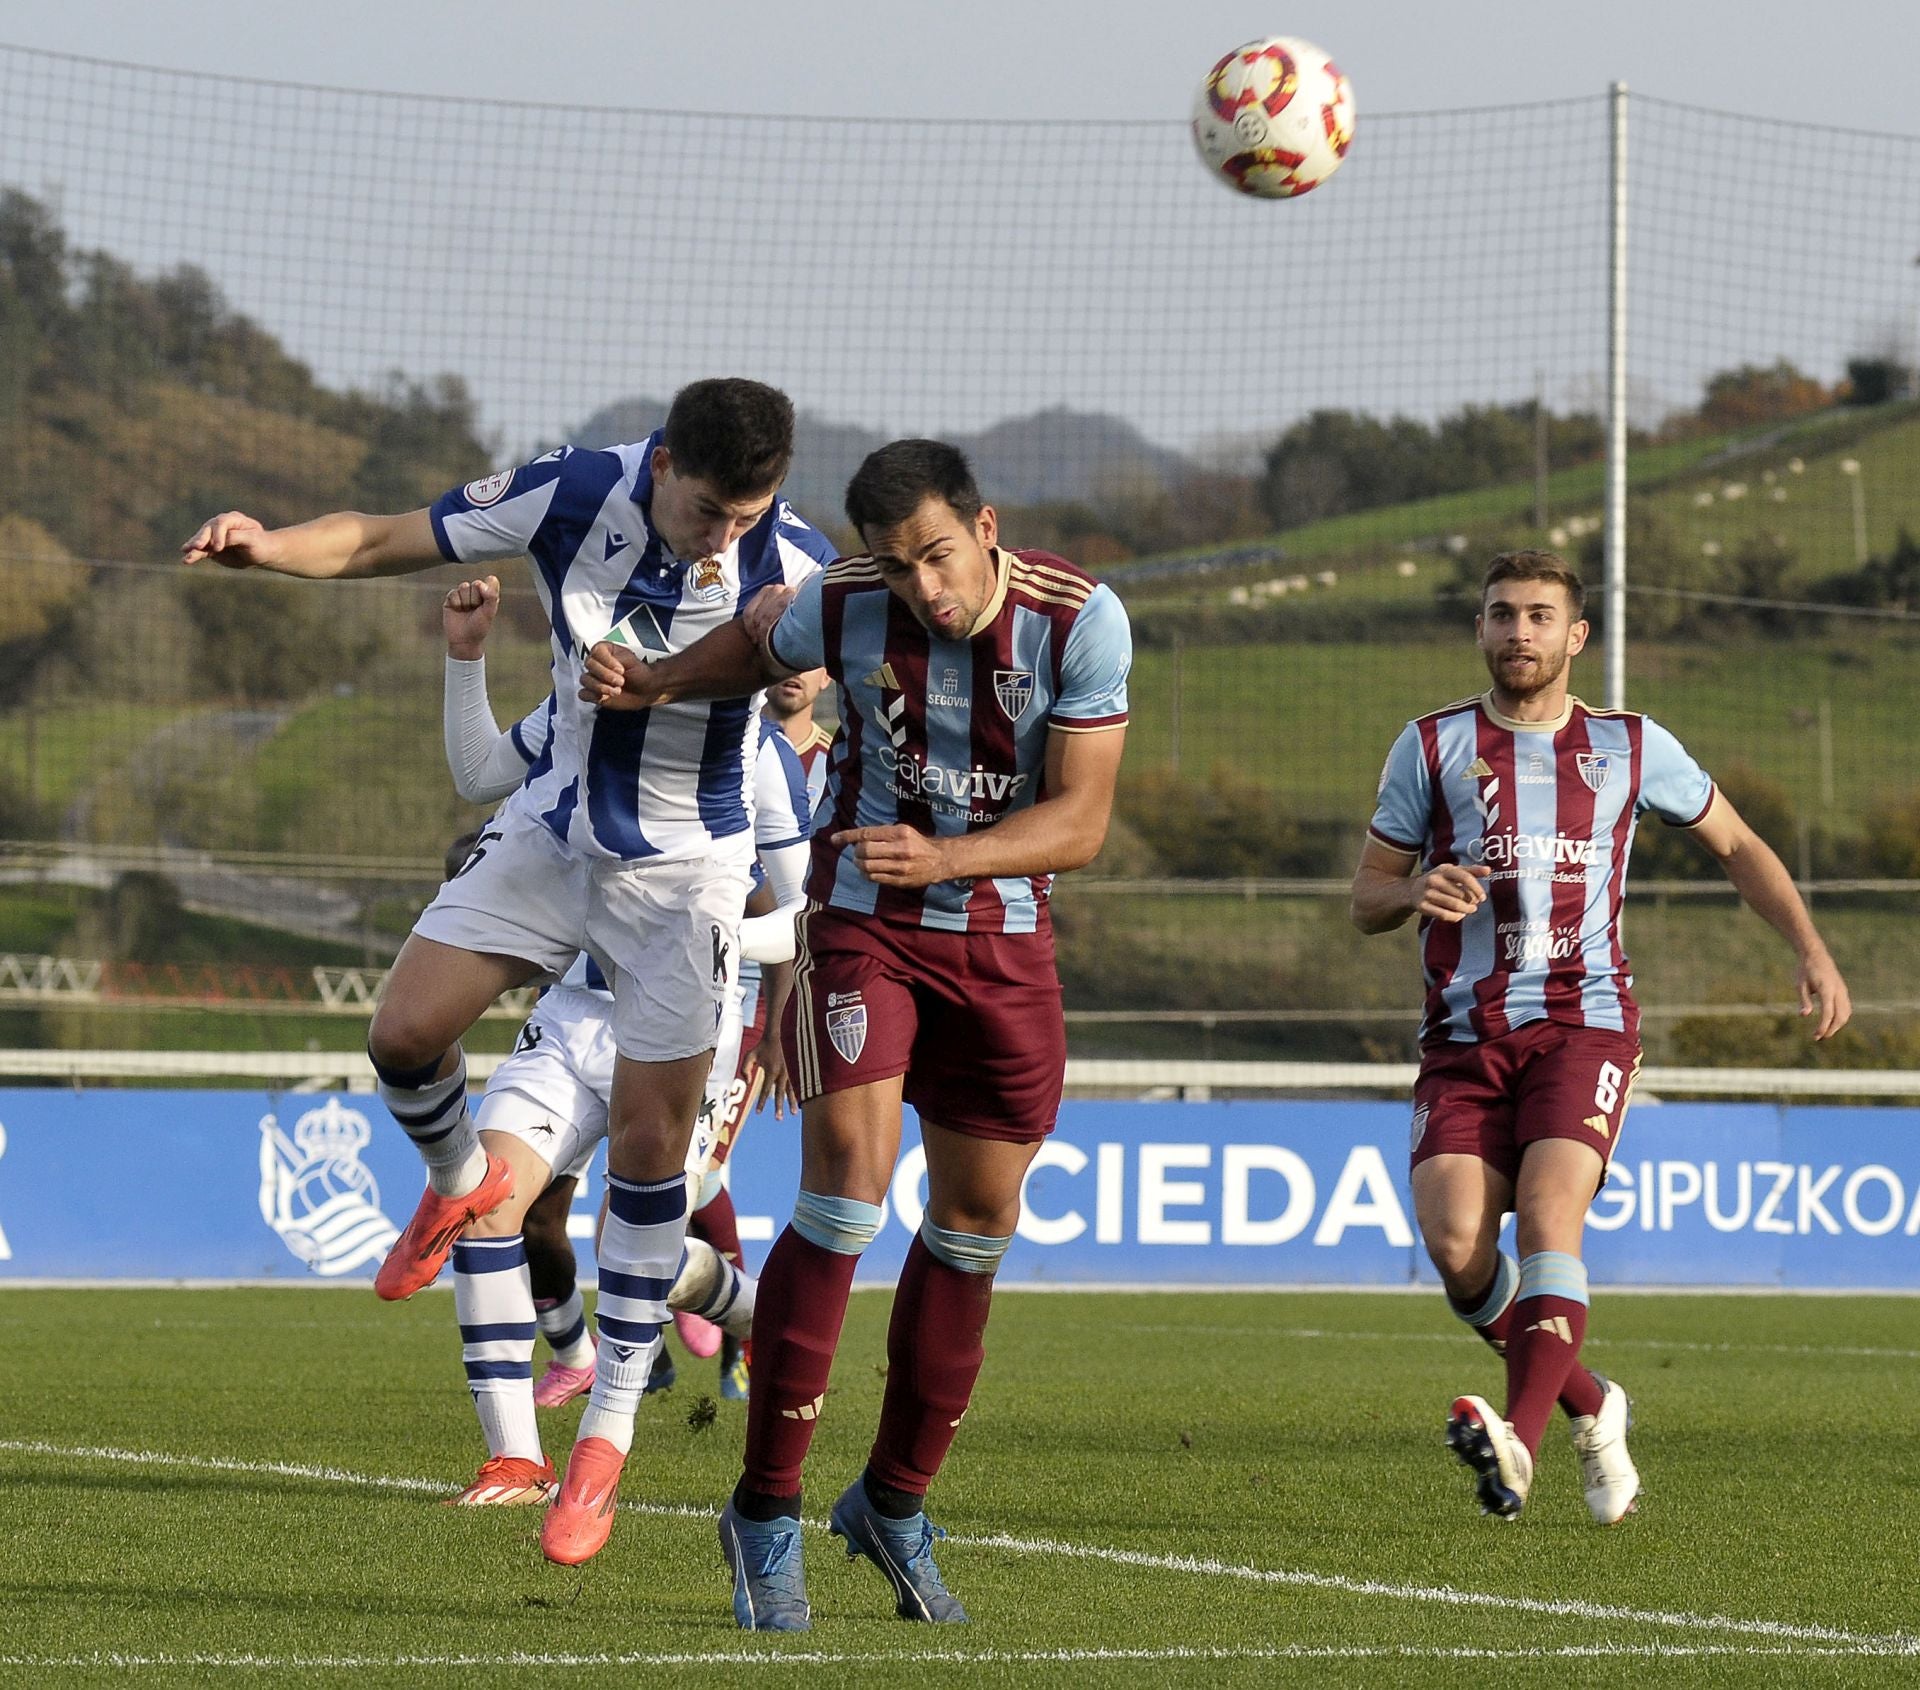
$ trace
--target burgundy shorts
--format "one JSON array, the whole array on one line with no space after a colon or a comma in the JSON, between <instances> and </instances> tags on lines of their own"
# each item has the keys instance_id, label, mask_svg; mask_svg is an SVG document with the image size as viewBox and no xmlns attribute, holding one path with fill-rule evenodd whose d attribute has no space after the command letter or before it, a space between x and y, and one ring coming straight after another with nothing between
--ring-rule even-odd
<instances>
[{"instance_id":1,"label":"burgundy shorts","mask_svg":"<svg viewBox=\"0 0 1920 1690\"><path fill-rule=\"evenodd\" d=\"M1526 1145L1545 1138L1571 1139L1592 1146L1606 1163L1615 1149L1642 1056L1637 1037L1620 1032L1541 1020L1487 1041L1441 1044L1424 1051L1414 1090L1411 1162L1415 1166L1436 1154L1472 1154L1514 1179Z\"/></svg>"},{"instance_id":2,"label":"burgundy shorts","mask_svg":"<svg viewBox=\"0 0 1920 1690\"><path fill-rule=\"evenodd\" d=\"M789 1062L803 1100L905 1074L904 1097L927 1121L974 1136L1018 1142L1035 1142L1053 1131L1062 1094L1067 1043L1051 932L1018 935L967 933L908 927L827 908L811 907L800 920L794 989L782 1021Z\"/></svg>"}]
</instances>

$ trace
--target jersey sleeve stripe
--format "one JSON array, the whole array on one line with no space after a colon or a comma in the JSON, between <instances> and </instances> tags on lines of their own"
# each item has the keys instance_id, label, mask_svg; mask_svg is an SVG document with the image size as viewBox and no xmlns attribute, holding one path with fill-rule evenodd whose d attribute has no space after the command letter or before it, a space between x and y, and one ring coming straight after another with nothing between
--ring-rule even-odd
<instances>
[{"instance_id":1,"label":"jersey sleeve stripe","mask_svg":"<svg viewBox=\"0 0 1920 1690\"><path fill-rule=\"evenodd\" d=\"M1043 589L1031 584L1016 580L1012 583L1014 590L1041 603L1052 604L1077 611L1085 608L1088 599L1083 595L1079 596Z\"/></svg>"},{"instance_id":2,"label":"jersey sleeve stripe","mask_svg":"<svg viewBox=\"0 0 1920 1690\"><path fill-rule=\"evenodd\" d=\"M1082 596L1089 596L1096 590L1098 584L1075 575L1038 566L1017 559L1010 574L1015 581L1024 580L1057 591L1077 593Z\"/></svg>"},{"instance_id":3,"label":"jersey sleeve stripe","mask_svg":"<svg viewBox=\"0 0 1920 1690\"><path fill-rule=\"evenodd\" d=\"M1122 714L1090 718L1075 718L1051 717L1048 724L1051 729L1068 733L1089 733L1107 731L1128 725L1128 714Z\"/></svg>"},{"instance_id":4,"label":"jersey sleeve stripe","mask_svg":"<svg viewBox=\"0 0 1920 1690\"><path fill-rule=\"evenodd\" d=\"M1698 813L1692 819L1675 825L1684 830L1689 830L1699 827L1705 820L1712 809L1717 795L1717 785L1710 781L1706 801Z\"/></svg>"},{"instance_id":5,"label":"jersey sleeve stripe","mask_svg":"<svg viewBox=\"0 0 1920 1690\"><path fill-rule=\"evenodd\" d=\"M444 559L449 562L460 562L461 560L446 529L442 514L437 503L429 508L430 522L436 543Z\"/></svg>"},{"instance_id":6,"label":"jersey sleeve stripe","mask_svg":"<svg viewBox=\"0 0 1920 1690\"><path fill-rule=\"evenodd\" d=\"M1396 839L1369 825L1367 832L1370 838L1394 850L1418 856L1421 846Z\"/></svg>"}]
</instances>

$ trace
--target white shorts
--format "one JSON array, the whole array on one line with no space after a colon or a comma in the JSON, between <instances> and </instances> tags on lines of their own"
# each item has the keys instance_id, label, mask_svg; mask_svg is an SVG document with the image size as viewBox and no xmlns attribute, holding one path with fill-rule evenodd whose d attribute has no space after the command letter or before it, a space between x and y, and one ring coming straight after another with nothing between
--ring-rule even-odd
<instances>
[{"instance_id":1,"label":"white shorts","mask_svg":"<svg viewBox=\"0 0 1920 1690\"><path fill-rule=\"evenodd\" d=\"M524 1142L557 1177L578 1179L585 1173L599 1144L606 1138L615 1059L611 1006L603 994L556 986L541 997L514 1050L489 1079L477 1119L478 1130L503 1132ZM740 1039L737 1013L723 1018L721 1042L685 1160L691 1202L716 1147L721 1117L713 1102L722 1056L730 1081ZM733 1033L730 1045L725 1032L730 1023Z\"/></svg>"},{"instance_id":2,"label":"white shorts","mask_svg":"<svg viewBox=\"0 0 1920 1690\"><path fill-rule=\"evenodd\" d=\"M605 969L614 993L613 1035L620 1054L633 1061L660 1062L684 1059L715 1048L725 1007L733 995L738 969L738 930L751 887L750 842L743 834L739 861L592 862L588 878L587 945Z\"/></svg>"},{"instance_id":3,"label":"white shorts","mask_svg":"<svg viewBox=\"0 0 1920 1690\"><path fill-rule=\"evenodd\" d=\"M479 1131L504 1132L522 1141L549 1166L555 1177L580 1178L606 1134L615 1055L608 1002L600 994L557 986L541 996L512 1053L494 1072L487 1084L476 1122Z\"/></svg>"},{"instance_id":4,"label":"white shorts","mask_svg":"<svg viewBox=\"0 0 1920 1690\"><path fill-rule=\"evenodd\" d=\"M444 885L413 927L424 938L474 953L521 958L558 979L584 948L598 958L615 992L614 1039L621 1054L641 1062L676 1061L715 1048L725 1000L738 974L738 927L751 886L752 841L748 834L717 842L714 855L697 859L620 861L586 856L564 845L542 822L521 789L487 824L465 866Z\"/></svg>"},{"instance_id":5,"label":"white shorts","mask_svg":"<svg viewBox=\"0 0 1920 1690\"><path fill-rule=\"evenodd\" d=\"M447 880L412 929L426 939L471 952L522 958L556 978L566 971L585 944L591 861L560 842L517 793L484 825L473 852L457 875Z\"/></svg>"}]
</instances>

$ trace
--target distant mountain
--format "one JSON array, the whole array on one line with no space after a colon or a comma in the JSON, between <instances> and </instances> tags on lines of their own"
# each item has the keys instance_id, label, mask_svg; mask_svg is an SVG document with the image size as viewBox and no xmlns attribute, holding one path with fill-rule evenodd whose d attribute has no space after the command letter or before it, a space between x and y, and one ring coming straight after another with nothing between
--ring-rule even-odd
<instances>
[{"instance_id":1,"label":"distant mountain","mask_svg":"<svg viewBox=\"0 0 1920 1690\"><path fill-rule=\"evenodd\" d=\"M1118 495L1167 492L1193 473L1193 467L1181 454L1153 445L1125 420L1058 407L998 422L978 433L948 436L968 454L984 493L992 503L1009 506L1095 502ZM890 437L859 426L830 422L803 412L797 417L795 461L786 483L787 494L802 511L821 523L838 524L845 485L865 455ZM570 435L571 444L598 447L642 438L664 420L667 401L639 397L617 401L593 414Z\"/></svg>"}]
</instances>

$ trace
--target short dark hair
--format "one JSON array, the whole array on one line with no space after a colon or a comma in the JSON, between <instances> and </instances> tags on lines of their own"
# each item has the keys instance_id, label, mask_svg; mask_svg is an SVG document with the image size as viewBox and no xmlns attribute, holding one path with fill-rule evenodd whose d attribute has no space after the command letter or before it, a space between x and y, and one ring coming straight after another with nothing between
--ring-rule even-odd
<instances>
[{"instance_id":1,"label":"short dark hair","mask_svg":"<svg viewBox=\"0 0 1920 1690\"><path fill-rule=\"evenodd\" d=\"M1518 550L1497 555L1488 564L1482 588L1482 602L1487 591L1498 583L1511 580L1548 582L1561 586L1567 594L1573 619L1578 620L1584 616L1585 589L1579 574L1572 565L1555 553L1543 550Z\"/></svg>"},{"instance_id":2,"label":"short dark hair","mask_svg":"<svg viewBox=\"0 0 1920 1690\"><path fill-rule=\"evenodd\" d=\"M793 452L794 412L790 399L780 390L746 378L709 378L684 386L673 398L663 430L663 442L673 456L675 472L709 482L724 499L746 499L777 489L787 473Z\"/></svg>"},{"instance_id":3,"label":"short dark hair","mask_svg":"<svg viewBox=\"0 0 1920 1690\"><path fill-rule=\"evenodd\" d=\"M850 481L845 496L845 514L864 539L870 533L895 527L913 515L929 496L943 499L964 522L971 524L985 506L965 454L956 446L935 440L914 438L894 441L869 453Z\"/></svg>"},{"instance_id":4,"label":"short dark hair","mask_svg":"<svg viewBox=\"0 0 1920 1690\"><path fill-rule=\"evenodd\" d=\"M447 847L444 860L444 878L450 880L458 875L467 862L480 837L481 829L476 828L468 831L455 838Z\"/></svg>"}]
</instances>

